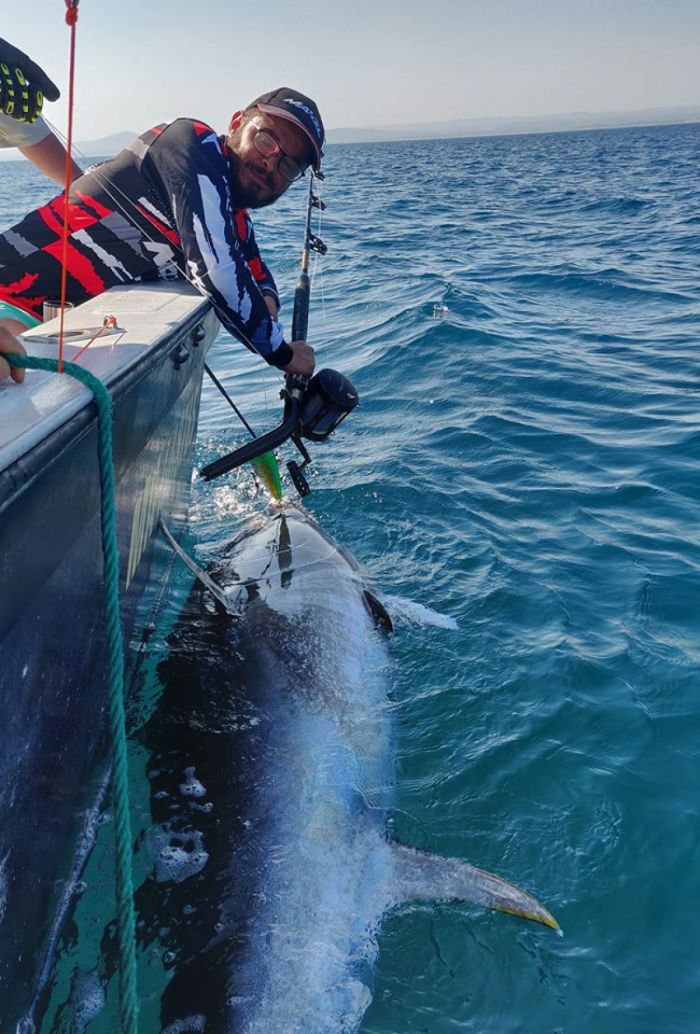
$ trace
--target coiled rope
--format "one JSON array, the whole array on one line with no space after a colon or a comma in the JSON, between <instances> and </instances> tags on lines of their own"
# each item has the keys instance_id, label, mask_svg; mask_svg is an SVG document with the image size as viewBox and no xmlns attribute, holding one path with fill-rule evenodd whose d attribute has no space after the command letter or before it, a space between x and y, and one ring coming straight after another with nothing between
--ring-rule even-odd
<instances>
[{"instance_id":1,"label":"coiled rope","mask_svg":"<svg viewBox=\"0 0 700 1034\"><path fill-rule=\"evenodd\" d=\"M120 1034L138 1034L138 1008L132 868L133 843L130 823L124 690L124 660L119 608L119 563L116 528L115 485L112 446L112 404L108 391L99 379L85 369L70 362L62 362L62 372L80 381L92 391L97 405L98 425L98 450L101 496L101 533L102 541L105 620L108 655L109 725L113 761L113 802L115 821L117 922L118 930L120 1003ZM3 358L12 366L59 373L59 363L55 360L3 353Z\"/></svg>"}]
</instances>

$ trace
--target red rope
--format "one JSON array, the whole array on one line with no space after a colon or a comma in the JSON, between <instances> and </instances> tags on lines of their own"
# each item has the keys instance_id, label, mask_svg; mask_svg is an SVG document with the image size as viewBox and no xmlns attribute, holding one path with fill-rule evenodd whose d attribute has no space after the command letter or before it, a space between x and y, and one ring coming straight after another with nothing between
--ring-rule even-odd
<instances>
[{"instance_id":1,"label":"red rope","mask_svg":"<svg viewBox=\"0 0 700 1034\"><path fill-rule=\"evenodd\" d=\"M61 279L60 299L61 303L59 337L58 372L63 373L64 319L67 285L67 256L69 229L69 203L72 165L71 160L73 125L75 57L75 47L76 25L78 14L78 0L65 0L67 11L64 19L70 28L69 82L68 101L68 117L65 172L63 232L62 238Z\"/></svg>"},{"instance_id":2,"label":"red rope","mask_svg":"<svg viewBox=\"0 0 700 1034\"><path fill-rule=\"evenodd\" d=\"M103 325L97 332L72 358L71 362L75 363L80 356L89 348L91 344L109 328L117 328L117 321L114 315L104 316Z\"/></svg>"}]
</instances>

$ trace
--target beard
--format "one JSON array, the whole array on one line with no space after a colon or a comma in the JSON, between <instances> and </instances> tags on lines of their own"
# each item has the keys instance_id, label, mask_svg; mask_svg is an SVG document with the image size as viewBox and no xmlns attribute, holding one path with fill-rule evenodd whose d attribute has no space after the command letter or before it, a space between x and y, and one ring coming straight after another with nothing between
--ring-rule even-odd
<instances>
[{"instance_id":1,"label":"beard","mask_svg":"<svg viewBox=\"0 0 700 1034\"><path fill-rule=\"evenodd\" d=\"M276 190L274 179L263 167L253 162L244 163L233 150L229 157L229 165L233 190L233 203L236 208L259 209L268 206L278 199L284 191Z\"/></svg>"}]
</instances>

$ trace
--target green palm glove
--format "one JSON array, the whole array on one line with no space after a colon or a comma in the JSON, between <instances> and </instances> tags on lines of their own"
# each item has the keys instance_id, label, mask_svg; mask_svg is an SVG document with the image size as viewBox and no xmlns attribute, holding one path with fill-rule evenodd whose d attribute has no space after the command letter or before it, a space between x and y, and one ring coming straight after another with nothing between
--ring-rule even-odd
<instances>
[{"instance_id":1,"label":"green palm glove","mask_svg":"<svg viewBox=\"0 0 700 1034\"><path fill-rule=\"evenodd\" d=\"M58 99L60 92L54 83L39 66L20 50L0 37L0 112L21 122L32 123L39 118L45 98L51 101Z\"/></svg>"}]
</instances>

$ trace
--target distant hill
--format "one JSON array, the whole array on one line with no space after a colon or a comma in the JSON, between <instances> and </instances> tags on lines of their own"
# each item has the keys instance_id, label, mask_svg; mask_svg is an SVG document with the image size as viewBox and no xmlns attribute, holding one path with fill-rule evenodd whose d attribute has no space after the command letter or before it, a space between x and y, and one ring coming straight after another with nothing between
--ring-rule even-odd
<instances>
[{"instance_id":1,"label":"distant hill","mask_svg":"<svg viewBox=\"0 0 700 1034\"><path fill-rule=\"evenodd\" d=\"M112 134L95 140L81 141L76 142L76 148L79 153L88 156L108 156L115 155L130 143L138 134L134 132L127 132L125 131Z\"/></svg>"},{"instance_id":2,"label":"distant hill","mask_svg":"<svg viewBox=\"0 0 700 1034\"><path fill-rule=\"evenodd\" d=\"M74 149L79 160L83 155L87 158L96 157L107 158L115 155L131 142L139 134L127 131L112 134L98 139L74 142ZM0 161L13 161L22 159L22 155L14 148L0 150ZM85 166L85 162L80 163Z\"/></svg>"},{"instance_id":3,"label":"distant hill","mask_svg":"<svg viewBox=\"0 0 700 1034\"><path fill-rule=\"evenodd\" d=\"M349 127L330 129L327 134L327 144L363 143L399 140L429 139L570 131L593 129L618 128L648 125L700 122L700 105L599 113L577 112L546 116L512 116L473 118L434 122L372 127ZM77 146L80 152L88 156L115 154L133 140L137 133L121 132L95 140L79 142Z\"/></svg>"},{"instance_id":4,"label":"distant hill","mask_svg":"<svg viewBox=\"0 0 700 1034\"><path fill-rule=\"evenodd\" d=\"M428 123L333 129L328 132L328 143L333 144L458 137L503 135L525 133L538 133L628 127L648 125L700 122L700 105L599 113L577 112L551 116L495 117L473 118Z\"/></svg>"},{"instance_id":5,"label":"distant hill","mask_svg":"<svg viewBox=\"0 0 700 1034\"><path fill-rule=\"evenodd\" d=\"M488 136L620 128L649 125L678 124L700 122L700 104L694 105L598 113L580 112L543 116L509 116L460 119L427 123L418 123L372 127L349 127L330 129L327 135L327 144L365 143L407 140ZM77 142L78 155L107 157L116 154L138 135L132 132L119 132L97 139ZM0 153L0 160L12 160L21 156L13 149Z\"/></svg>"}]
</instances>

